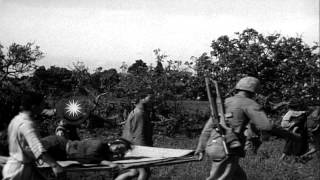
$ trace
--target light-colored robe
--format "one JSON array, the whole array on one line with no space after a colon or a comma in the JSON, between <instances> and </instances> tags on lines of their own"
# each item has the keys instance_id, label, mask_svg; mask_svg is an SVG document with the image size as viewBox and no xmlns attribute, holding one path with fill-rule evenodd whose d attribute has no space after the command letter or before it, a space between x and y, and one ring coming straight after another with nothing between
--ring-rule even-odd
<instances>
[{"instance_id":1,"label":"light-colored robe","mask_svg":"<svg viewBox=\"0 0 320 180\"><path fill-rule=\"evenodd\" d=\"M44 179L37 171L35 166L35 162L45 151L37 135L36 130L30 116L30 112L21 112L13 118L8 127L8 131L9 151L10 156L7 162L2 171L3 178L7 180L33 180Z\"/></svg>"}]
</instances>

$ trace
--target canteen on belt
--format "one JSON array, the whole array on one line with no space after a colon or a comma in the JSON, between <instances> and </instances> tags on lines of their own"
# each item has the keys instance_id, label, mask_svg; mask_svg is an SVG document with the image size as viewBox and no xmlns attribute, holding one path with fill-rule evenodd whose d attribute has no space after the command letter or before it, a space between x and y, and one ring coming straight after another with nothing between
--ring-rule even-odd
<instances>
[{"instance_id":1,"label":"canteen on belt","mask_svg":"<svg viewBox=\"0 0 320 180\"><path fill-rule=\"evenodd\" d=\"M207 155L208 155L211 160L221 160L225 158L226 158L226 153L223 144L223 137L220 135L214 138L210 138L208 142L207 143L205 151Z\"/></svg>"}]
</instances>

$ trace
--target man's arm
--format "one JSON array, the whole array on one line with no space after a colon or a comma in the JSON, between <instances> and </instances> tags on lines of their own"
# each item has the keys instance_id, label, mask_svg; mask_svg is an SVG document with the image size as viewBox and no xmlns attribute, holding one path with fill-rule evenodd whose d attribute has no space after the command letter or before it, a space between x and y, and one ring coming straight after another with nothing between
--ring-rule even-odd
<instances>
[{"instance_id":1,"label":"man's arm","mask_svg":"<svg viewBox=\"0 0 320 180\"><path fill-rule=\"evenodd\" d=\"M269 131L272 129L273 125L271 121L266 115L261 106L257 104L254 104L250 106L245 110L247 111L246 113L251 122L252 123L254 124L256 128L260 130Z\"/></svg>"},{"instance_id":2,"label":"man's arm","mask_svg":"<svg viewBox=\"0 0 320 180\"><path fill-rule=\"evenodd\" d=\"M198 144L196 149L195 151L195 155L199 155L199 160L202 160L203 156L206 146L208 140L210 136L212 131L214 128L214 124L211 117L210 119L209 117L209 119L206 123L203 129L199 138Z\"/></svg>"},{"instance_id":3,"label":"man's arm","mask_svg":"<svg viewBox=\"0 0 320 180\"><path fill-rule=\"evenodd\" d=\"M272 135L283 138L289 138L293 140L300 140L301 137L286 130L273 124L269 118L267 118L266 114L258 104L254 105L247 108L247 114L252 123L256 126L257 129L265 131L269 131Z\"/></svg>"},{"instance_id":4,"label":"man's arm","mask_svg":"<svg viewBox=\"0 0 320 180\"><path fill-rule=\"evenodd\" d=\"M47 153L42 144L38 136L37 135L36 131L33 127L33 124L31 123L26 123L21 126L20 125L20 130L25 138L30 148L36 159L41 159L45 162L51 167L53 171L56 176L61 175L63 172L63 168L48 154Z\"/></svg>"}]
</instances>

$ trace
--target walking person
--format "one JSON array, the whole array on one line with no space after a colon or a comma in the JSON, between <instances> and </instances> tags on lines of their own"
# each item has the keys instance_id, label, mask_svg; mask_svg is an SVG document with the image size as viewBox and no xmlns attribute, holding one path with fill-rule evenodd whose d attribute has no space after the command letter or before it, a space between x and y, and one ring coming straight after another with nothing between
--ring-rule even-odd
<instances>
[{"instance_id":1,"label":"walking person","mask_svg":"<svg viewBox=\"0 0 320 180\"><path fill-rule=\"evenodd\" d=\"M253 99L260 83L258 79L254 77L243 77L236 85L236 94L233 96L226 99L225 104L226 122L237 136L240 142L241 146L234 149L230 148L230 154L218 159L211 157L212 163L210 174L207 180L248 180L245 171L239 166L239 159L245 156L245 152L244 148L246 140L245 131L249 122L252 130L256 129L257 130L272 131L282 137L290 135L280 129L273 127L272 122L267 117L261 106L255 101ZM202 159L207 147L218 143L221 144L220 149L224 149L221 142L221 135L216 130L216 126L211 118L210 118L205 125L200 136L197 148L196 148L195 154L199 156L200 161ZM207 150L207 154L213 154Z\"/></svg>"},{"instance_id":2,"label":"walking person","mask_svg":"<svg viewBox=\"0 0 320 180\"><path fill-rule=\"evenodd\" d=\"M151 117L153 98L153 94L145 94L141 95L133 111L130 112L124 126L122 134L122 138L126 139L131 142L135 145L148 146L153 146L153 138L152 140L153 132L153 126L151 122ZM131 179L135 177L139 180L147 180L150 176L151 173L149 168L139 168L137 169L131 169L124 173L119 175L115 180L122 180Z\"/></svg>"},{"instance_id":3,"label":"walking person","mask_svg":"<svg viewBox=\"0 0 320 180\"><path fill-rule=\"evenodd\" d=\"M21 111L11 121L8 127L9 154L9 158L2 171L3 177L4 180L32 180L45 179L37 170L36 165L36 161L41 160L45 162L50 165L53 171L56 176L61 175L63 169L55 160L50 157L41 143L39 138L38 133L35 128L34 119L41 111L41 105L43 101L43 96L39 94L33 92L29 92L24 94L21 100Z\"/></svg>"},{"instance_id":4,"label":"walking person","mask_svg":"<svg viewBox=\"0 0 320 180\"><path fill-rule=\"evenodd\" d=\"M304 109L301 103L301 100L294 98L290 100L288 105L289 109L287 113L283 116L281 123L281 127L285 129L301 136L301 140L299 141L295 141L290 139L286 139L286 143L284 147L282 157L281 155L280 160L285 160L287 156L300 156L307 152L308 148L308 130L306 125L307 119L307 113Z\"/></svg>"}]
</instances>

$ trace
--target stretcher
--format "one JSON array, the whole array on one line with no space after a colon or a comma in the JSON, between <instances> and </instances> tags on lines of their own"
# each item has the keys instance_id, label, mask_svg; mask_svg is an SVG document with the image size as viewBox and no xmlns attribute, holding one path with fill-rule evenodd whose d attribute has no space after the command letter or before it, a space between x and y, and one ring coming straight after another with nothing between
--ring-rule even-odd
<instances>
[{"instance_id":1,"label":"stretcher","mask_svg":"<svg viewBox=\"0 0 320 180\"><path fill-rule=\"evenodd\" d=\"M135 148L131 151L126 154L124 160L112 161L115 163L120 165L120 168L112 168L108 166L103 165L99 164L82 164L76 161L57 161L65 169L66 173L66 177L62 177L56 178L53 174L50 167L45 163L38 165L39 172L43 174L47 179L52 180L104 180L109 180L113 179L122 171L133 168L147 167L166 166L197 161L199 159L193 155L194 151L193 150L179 149L162 148L141 146L135 146ZM7 157L0 157L0 166L4 165Z\"/></svg>"}]
</instances>

